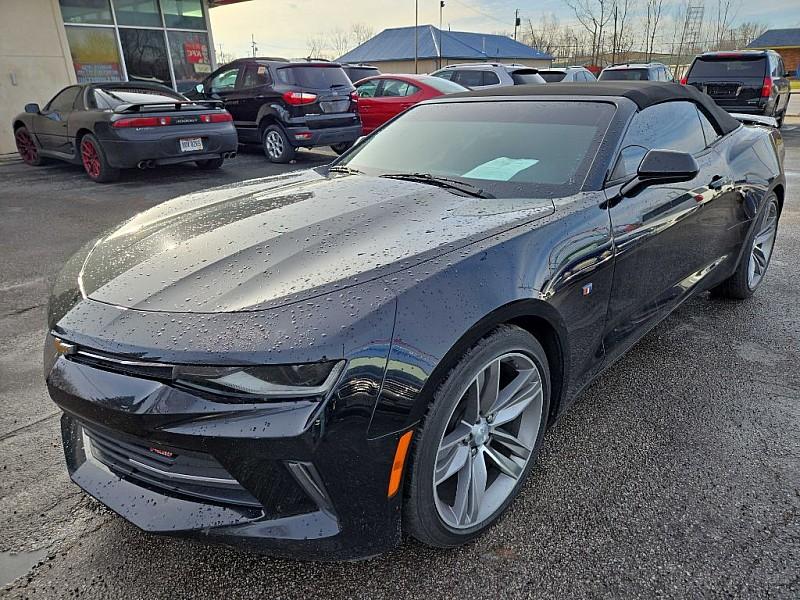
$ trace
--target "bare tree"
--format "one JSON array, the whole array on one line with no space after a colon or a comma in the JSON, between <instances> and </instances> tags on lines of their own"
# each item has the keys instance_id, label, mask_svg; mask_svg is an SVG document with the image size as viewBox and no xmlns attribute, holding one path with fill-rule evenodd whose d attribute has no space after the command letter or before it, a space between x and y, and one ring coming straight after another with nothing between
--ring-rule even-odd
<instances>
[{"instance_id":1,"label":"bare tree","mask_svg":"<svg viewBox=\"0 0 800 600\"><path fill-rule=\"evenodd\" d=\"M350 32L354 47L358 46L362 44L373 37L374 33L374 29L371 25L364 23L355 23L350 27Z\"/></svg>"},{"instance_id":2,"label":"bare tree","mask_svg":"<svg viewBox=\"0 0 800 600\"><path fill-rule=\"evenodd\" d=\"M734 36L742 46L746 46L765 32L768 28L766 24L755 22L744 22L734 29Z\"/></svg>"},{"instance_id":3,"label":"bare tree","mask_svg":"<svg viewBox=\"0 0 800 600\"><path fill-rule=\"evenodd\" d=\"M612 9L613 0L565 0L565 2L573 11L578 21L591 37L591 51L592 63L597 64L601 53L604 41L604 30L612 16Z\"/></svg>"},{"instance_id":4,"label":"bare tree","mask_svg":"<svg viewBox=\"0 0 800 600\"><path fill-rule=\"evenodd\" d=\"M564 41L562 38L563 31L556 16L552 14L545 15L535 23L532 19L528 19L527 25L527 29L522 32L522 41L527 45L548 54L557 55L560 46L562 46Z\"/></svg>"},{"instance_id":5,"label":"bare tree","mask_svg":"<svg viewBox=\"0 0 800 600\"><path fill-rule=\"evenodd\" d=\"M326 58L325 47L325 40L320 36L308 37L306 43L308 54L308 58Z\"/></svg>"},{"instance_id":6,"label":"bare tree","mask_svg":"<svg viewBox=\"0 0 800 600\"><path fill-rule=\"evenodd\" d=\"M328 45L327 46L331 48L337 58L345 54L349 50L351 49L350 37L348 32L338 28L331 31L327 36Z\"/></svg>"},{"instance_id":7,"label":"bare tree","mask_svg":"<svg viewBox=\"0 0 800 600\"><path fill-rule=\"evenodd\" d=\"M741 1L733 0L717 0L716 12L712 25L713 29L712 34L715 47L718 48L722 46L723 42L730 32L732 23L734 20Z\"/></svg>"},{"instance_id":8,"label":"bare tree","mask_svg":"<svg viewBox=\"0 0 800 600\"><path fill-rule=\"evenodd\" d=\"M626 28L628 21L629 14L635 9L635 0L614 0L612 8L613 20L612 62L616 62L616 60L629 52L633 45L633 41Z\"/></svg>"},{"instance_id":9,"label":"bare tree","mask_svg":"<svg viewBox=\"0 0 800 600\"><path fill-rule=\"evenodd\" d=\"M651 61L653 57L656 34L659 29L659 25L662 15L664 0L647 0L646 5L646 11L644 35L645 35L644 44L644 49L647 62Z\"/></svg>"}]
</instances>

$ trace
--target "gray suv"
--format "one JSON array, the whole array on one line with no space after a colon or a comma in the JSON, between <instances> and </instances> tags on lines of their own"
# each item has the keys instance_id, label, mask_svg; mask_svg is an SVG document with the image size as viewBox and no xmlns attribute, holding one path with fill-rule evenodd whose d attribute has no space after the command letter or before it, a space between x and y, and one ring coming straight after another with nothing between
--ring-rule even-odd
<instances>
[{"instance_id":1,"label":"gray suv","mask_svg":"<svg viewBox=\"0 0 800 600\"><path fill-rule=\"evenodd\" d=\"M539 74L547 83L558 82L594 82L597 80L594 74L587 69L581 66L570 66L566 67L552 67L546 70L539 70Z\"/></svg>"},{"instance_id":2,"label":"gray suv","mask_svg":"<svg viewBox=\"0 0 800 600\"><path fill-rule=\"evenodd\" d=\"M538 74L538 70L524 65L492 63L473 63L469 64L459 64L449 65L430 74L431 75L452 81L470 89L481 89L505 86L531 84L544 84L545 80Z\"/></svg>"},{"instance_id":3,"label":"gray suv","mask_svg":"<svg viewBox=\"0 0 800 600\"><path fill-rule=\"evenodd\" d=\"M661 63L648 63L644 64L638 63L628 63L624 64L615 64L607 67L599 74L598 81L612 81L616 80L635 81L666 81L671 82L675 79L667 66Z\"/></svg>"}]
</instances>

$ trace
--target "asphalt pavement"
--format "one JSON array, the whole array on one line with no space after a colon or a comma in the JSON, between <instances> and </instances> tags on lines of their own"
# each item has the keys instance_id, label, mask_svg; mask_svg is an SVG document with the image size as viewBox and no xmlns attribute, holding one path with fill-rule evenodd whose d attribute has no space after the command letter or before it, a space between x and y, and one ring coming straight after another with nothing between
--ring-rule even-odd
<instances>
[{"instance_id":1,"label":"asphalt pavement","mask_svg":"<svg viewBox=\"0 0 800 600\"><path fill-rule=\"evenodd\" d=\"M800 276L800 121L786 124L788 192L772 264L760 291L748 302L718 301L706 295L688 301L594 383L547 435L541 457L520 497L492 531L471 545L453 551L430 550L410 540L392 553L366 561L336 564L279 560L229 548L145 534L85 496L67 477L60 442L57 410L46 395L40 368L47 283L72 252L99 233L135 213L176 195L219 184L286 171L256 154L243 154L217 174L185 166L126 174L118 185L98 185L87 180L79 168L65 165L32 168L15 161L0 164L0 512L0 596L12 598L282 598L623 597L628 598L697 597L796 598L800 596ZM304 168L329 161L331 154L305 152L291 168Z\"/></svg>"}]
</instances>

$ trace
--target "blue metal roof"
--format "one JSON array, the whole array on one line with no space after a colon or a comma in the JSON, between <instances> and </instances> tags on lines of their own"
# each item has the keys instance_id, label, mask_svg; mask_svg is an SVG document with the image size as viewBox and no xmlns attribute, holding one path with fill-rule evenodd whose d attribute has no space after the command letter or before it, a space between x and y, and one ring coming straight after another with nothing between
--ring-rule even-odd
<instances>
[{"instance_id":1,"label":"blue metal roof","mask_svg":"<svg viewBox=\"0 0 800 600\"><path fill-rule=\"evenodd\" d=\"M502 35L449 31L440 30L432 25L423 25L418 27L418 58L423 59L437 58L439 54L439 45L441 40L441 56L446 59L471 60L535 59L552 60L552 56ZM414 27L388 28L337 59L337 62L363 63L385 61L414 60Z\"/></svg>"},{"instance_id":2,"label":"blue metal roof","mask_svg":"<svg viewBox=\"0 0 800 600\"><path fill-rule=\"evenodd\" d=\"M800 47L800 28L789 28L785 29L770 29L757 38L752 43L748 44L748 48L764 48L787 47Z\"/></svg>"}]
</instances>

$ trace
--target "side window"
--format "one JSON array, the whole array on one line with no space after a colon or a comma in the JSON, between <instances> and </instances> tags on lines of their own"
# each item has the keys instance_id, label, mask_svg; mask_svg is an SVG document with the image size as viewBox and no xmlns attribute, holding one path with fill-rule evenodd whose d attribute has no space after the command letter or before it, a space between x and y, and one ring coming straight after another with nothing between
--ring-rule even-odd
<instances>
[{"instance_id":1,"label":"side window","mask_svg":"<svg viewBox=\"0 0 800 600\"><path fill-rule=\"evenodd\" d=\"M716 131L710 121L703 112L701 109L697 109L699 118L700 120L705 137L706 145L709 146L715 142L720 136Z\"/></svg>"},{"instance_id":2,"label":"side window","mask_svg":"<svg viewBox=\"0 0 800 600\"><path fill-rule=\"evenodd\" d=\"M636 114L633 118L623 140L621 153L612 173L612 179L634 175L645 153L652 149L662 149L693 153L704 150L706 143L697 108L692 102L674 101L651 106Z\"/></svg>"},{"instance_id":3,"label":"side window","mask_svg":"<svg viewBox=\"0 0 800 600\"><path fill-rule=\"evenodd\" d=\"M210 86L211 92L229 91L233 90L236 82L240 67L237 67L226 69L220 72L211 79Z\"/></svg>"},{"instance_id":4,"label":"side window","mask_svg":"<svg viewBox=\"0 0 800 600\"><path fill-rule=\"evenodd\" d=\"M384 97L401 97L413 95L419 91L419 88L413 85L403 81L391 79L388 79L384 81L383 89L380 95Z\"/></svg>"},{"instance_id":5,"label":"side window","mask_svg":"<svg viewBox=\"0 0 800 600\"><path fill-rule=\"evenodd\" d=\"M665 67L664 68L665 80L670 82L674 82L674 77L669 68Z\"/></svg>"},{"instance_id":6,"label":"side window","mask_svg":"<svg viewBox=\"0 0 800 600\"><path fill-rule=\"evenodd\" d=\"M489 71L483 71L483 85L496 85L500 83L499 78L496 73Z\"/></svg>"},{"instance_id":7,"label":"side window","mask_svg":"<svg viewBox=\"0 0 800 600\"><path fill-rule=\"evenodd\" d=\"M448 80L452 80L453 79L454 71L450 70L446 70L439 73L436 73L435 76L444 79Z\"/></svg>"},{"instance_id":8,"label":"side window","mask_svg":"<svg viewBox=\"0 0 800 600\"><path fill-rule=\"evenodd\" d=\"M240 87L244 89L259 87L271 83L271 78L267 65L250 64L245 67L241 85Z\"/></svg>"},{"instance_id":9,"label":"side window","mask_svg":"<svg viewBox=\"0 0 800 600\"><path fill-rule=\"evenodd\" d=\"M455 72L454 81L466 87L479 87L485 85L484 82L483 72L478 70L460 70Z\"/></svg>"},{"instance_id":10,"label":"side window","mask_svg":"<svg viewBox=\"0 0 800 600\"><path fill-rule=\"evenodd\" d=\"M360 84L356 87L356 91L358 96L364 98L372 98L376 96L378 87L381 80L377 79L373 79Z\"/></svg>"},{"instance_id":11,"label":"side window","mask_svg":"<svg viewBox=\"0 0 800 600\"><path fill-rule=\"evenodd\" d=\"M58 93L48 104L45 108L45 112L57 112L62 113L71 112L76 99L81 89L79 86L70 86Z\"/></svg>"},{"instance_id":12,"label":"side window","mask_svg":"<svg viewBox=\"0 0 800 600\"><path fill-rule=\"evenodd\" d=\"M784 62L781 57L780 59L779 57L778 75L776 76L782 78L786 76L786 70Z\"/></svg>"},{"instance_id":13,"label":"side window","mask_svg":"<svg viewBox=\"0 0 800 600\"><path fill-rule=\"evenodd\" d=\"M583 73L586 80L587 81L595 81L597 80L596 76L592 73L588 71L584 71Z\"/></svg>"}]
</instances>

